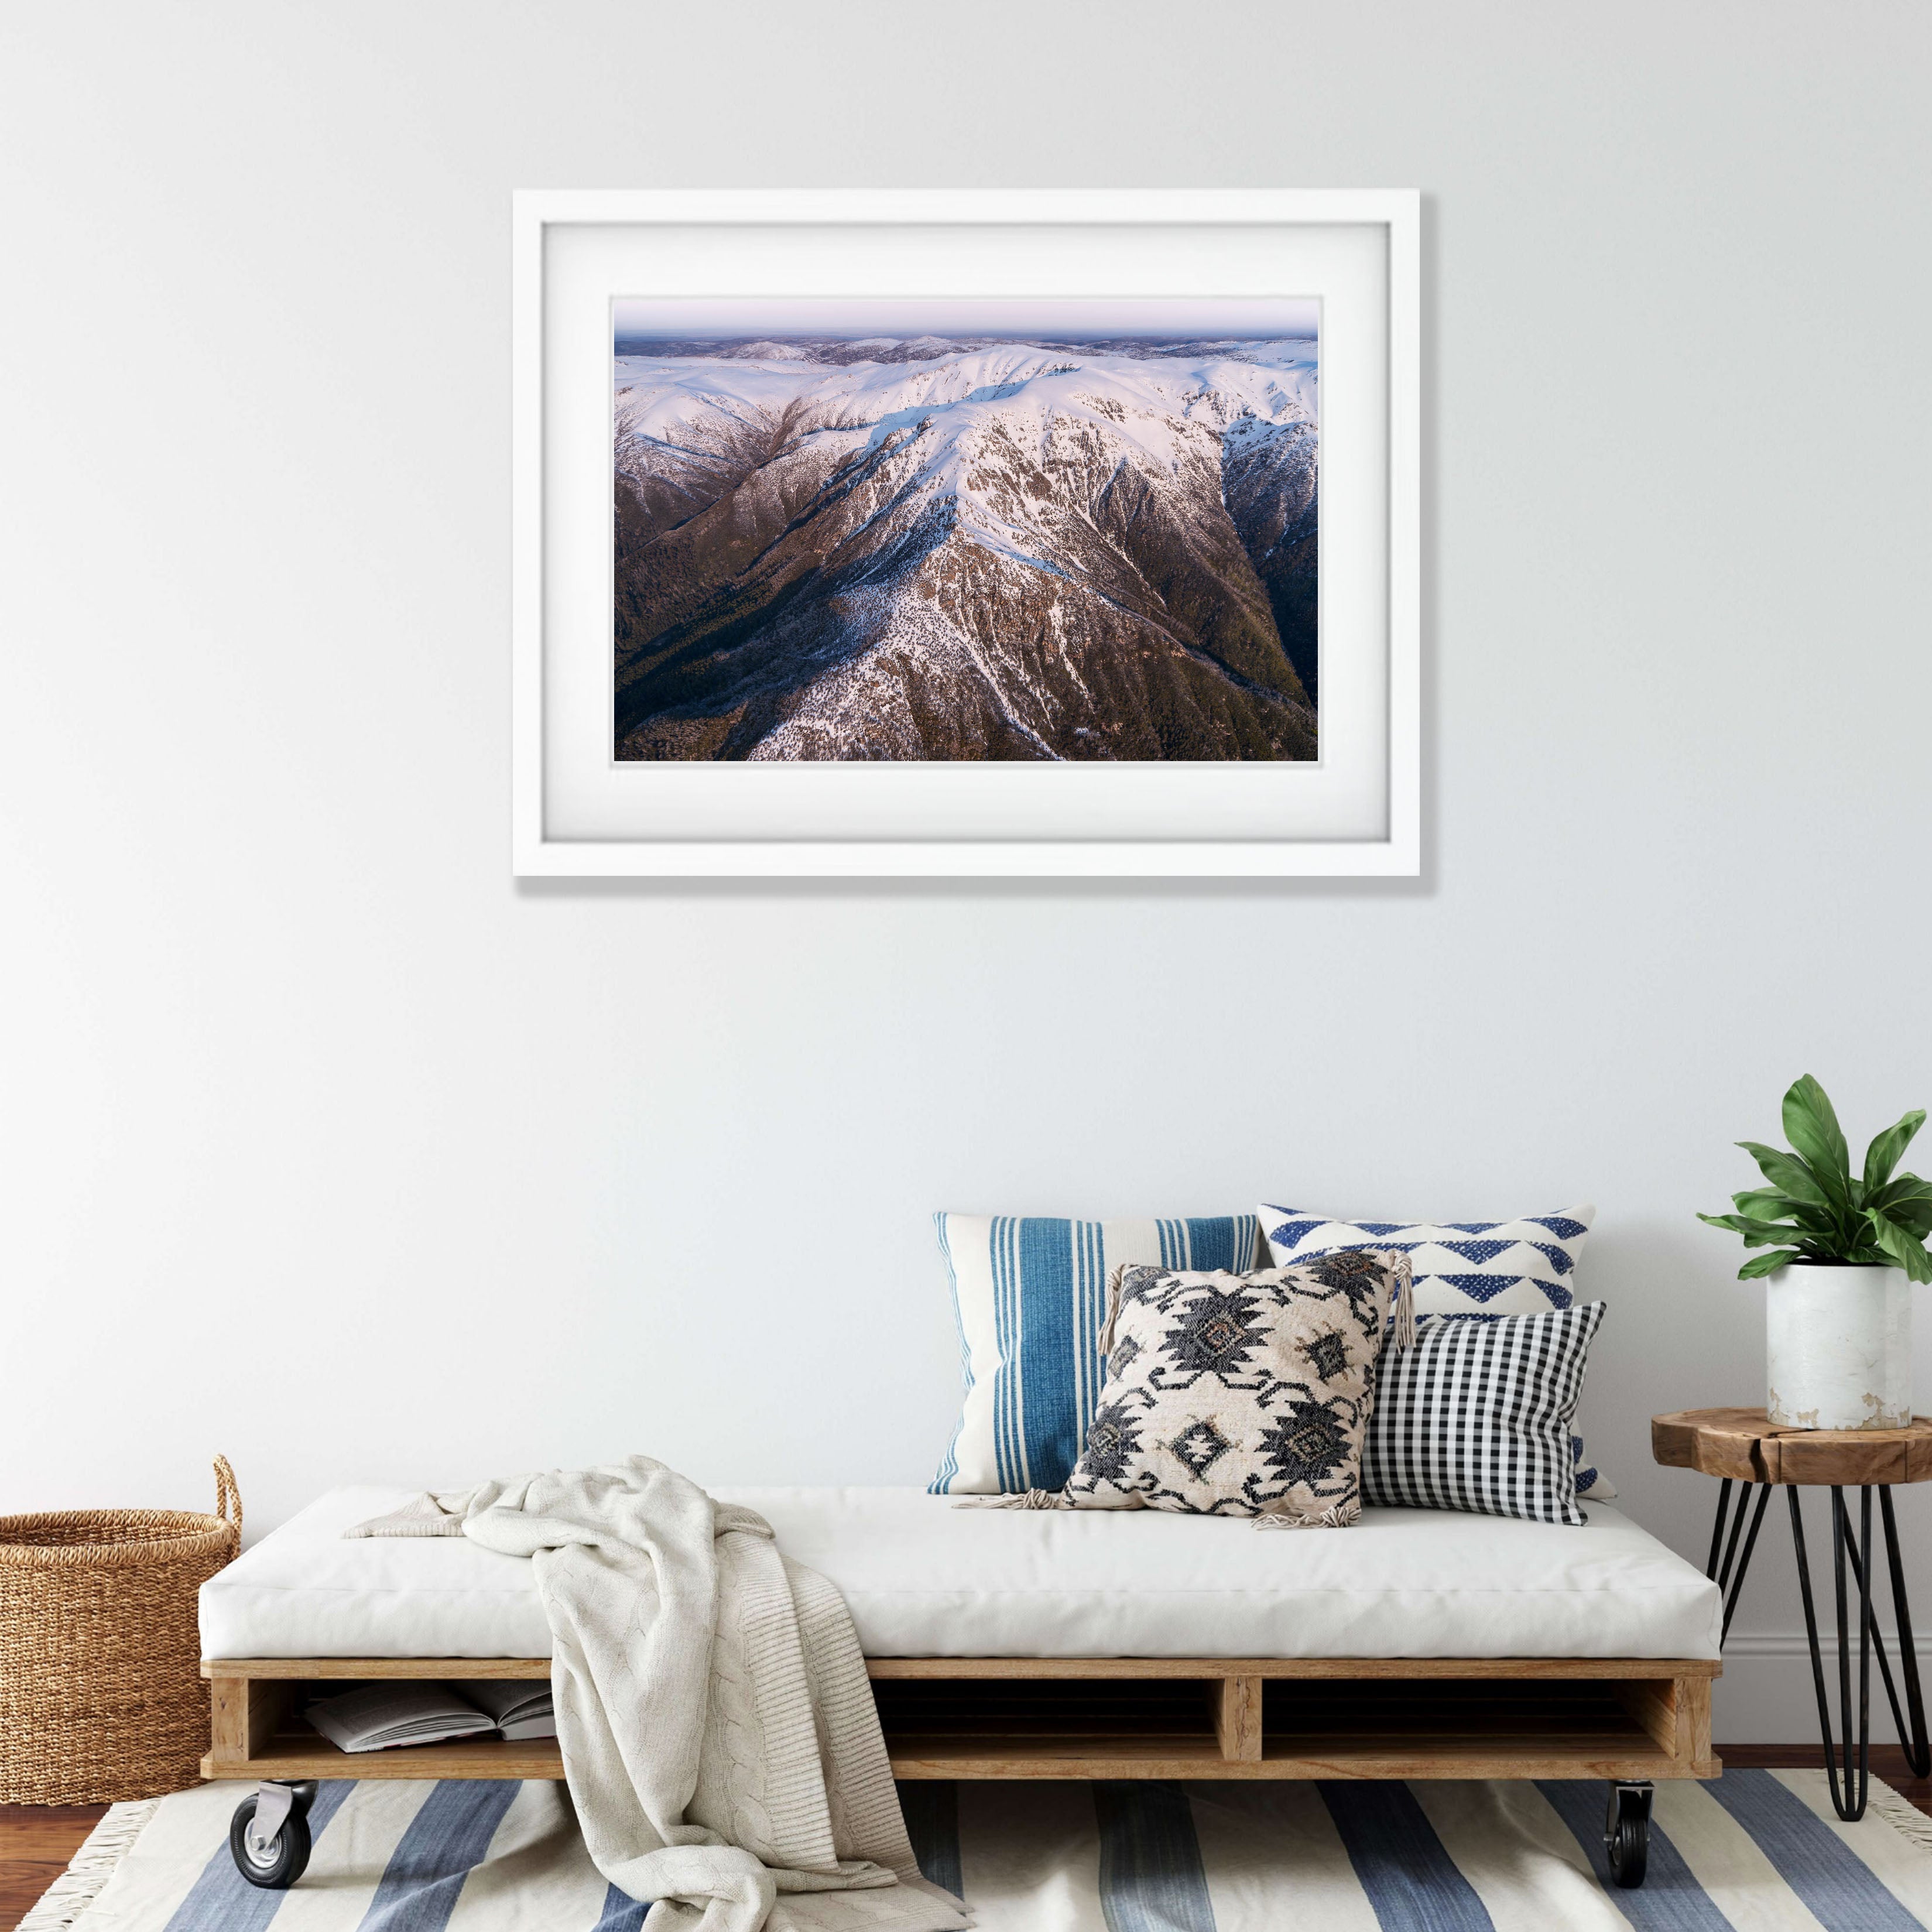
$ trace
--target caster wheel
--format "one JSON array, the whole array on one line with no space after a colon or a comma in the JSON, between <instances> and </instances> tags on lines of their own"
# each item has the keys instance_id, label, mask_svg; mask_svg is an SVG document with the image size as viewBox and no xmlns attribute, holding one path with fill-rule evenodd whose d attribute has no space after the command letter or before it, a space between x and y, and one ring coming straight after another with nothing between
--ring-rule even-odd
<instances>
[{"instance_id":1,"label":"caster wheel","mask_svg":"<svg viewBox=\"0 0 1932 1932\"><path fill-rule=\"evenodd\" d=\"M250 1841L249 1828L256 1811L257 1798L244 1799L233 1815L229 1834L231 1853L238 1872L250 1884L267 1889L286 1889L300 1878L309 1861L312 1845L307 1816L308 1804L298 1798L269 1845L265 1858Z\"/></svg>"},{"instance_id":2,"label":"caster wheel","mask_svg":"<svg viewBox=\"0 0 1932 1932\"><path fill-rule=\"evenodd\" d=\"M1643 1884L1647 1868L1652 1792L1648 1787L1612 1786L1606 1823L1605 1843L1607 1862L1613 1882L1621 1888L1634 1888Z\"/></svg>"}]
</instances>

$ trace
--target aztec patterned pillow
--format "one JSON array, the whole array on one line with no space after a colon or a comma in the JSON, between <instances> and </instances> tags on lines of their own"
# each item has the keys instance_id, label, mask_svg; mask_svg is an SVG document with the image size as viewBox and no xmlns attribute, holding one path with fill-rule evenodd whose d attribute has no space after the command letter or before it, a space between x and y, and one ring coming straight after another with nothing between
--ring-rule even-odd
<instances>
[{"instance_id":1,"label":"aztec patterned pillow","mask_svg":"<svg viewBox=\"0 0 1932 1932\"><path fill-rule=\"evenodd\" d=\"M1572 1306L1575 1270L1596 1211L1593 1204L1508 1221L1437 1224L1338 1220L1316 1212L1264 1204L1258 1210L1270 1255L1276 1267L1289 1266L1312 1256L1368 1246L1408 1253L1414 1270L1414 1304L1418 1314L1488 1316L1540 1313ZM1581 1436L1572 1436L1570 1450L1579 1494L1602 1501L1615 1498L1616 1490L1588 1458Z\"/></svg>"},{"instance_id":2,"label":"aztec patterned pillow","mask_svg":"<svg viewBox=\"0 0 1932 1932\"><path fill-rule=\"evenodd\" d=\"M1585 1376L1589 1346L1602 1321L1605 1304L1594 1301L1538 1315L1477 1317L1418 1315L1412 1346L1384 1354L1364 1462L1363 1488L1370 1504L1462 1510L1580 1526L1587 1520L1577 1505L1570 1425Z\"/></svg>"},{"instance_id":3,"label":"aztec patterned pillow","mask_svg":"<svg viewBox=\"0 0 1932 1932\"><path fill-rule=\"evenodd\" d=\"M1238 1275L1129 1268L1120 1273L1106 1334L1108 1374L1080 1460L1054 1506L1076 1508L1144 1508L1212 1515L1252 1516L1276 1527L1346 1527L1360 1517L1363 1441L1374 1397L1376 1365L1393 1308L1402 1333L1410 1270L1404 1256L1354 1250L1297 1267Z\"/></svg>"},{"instance_id":4,"label":"aztec patterned pillow","mask_svg":"<svg viewBox=\"0 0 1932 1932\"><path fill-rule=\"evenodd\" d=\"M1077 1460L1105 1372L1099 1336L1107 1316L1107 1285L1116 1269L1132 1265L1246 1273L1264 1259L1259 1223L1250 1214L1208 1219L1084 1220L1039 1217L968 1216L940 1213L934 1217L952 1286L965 1388L962 1419L929 1492L939 1494L1011 1493L1060 1488Z\"/></svg>"}]
</instances>

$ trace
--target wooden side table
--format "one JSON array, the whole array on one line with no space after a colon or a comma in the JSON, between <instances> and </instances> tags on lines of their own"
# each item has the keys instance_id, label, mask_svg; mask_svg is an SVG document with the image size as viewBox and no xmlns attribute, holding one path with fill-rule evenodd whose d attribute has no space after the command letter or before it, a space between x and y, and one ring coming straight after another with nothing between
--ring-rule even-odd
<instances>
[{"instance_id":1,"label":"wooden side table","mask_svg":"<svg viewBox=\"0 0 1932 1932\"><path fill-rule=\"evenodd\" d=\"M1660 1465L1694 1469L1720 1479L1707 1571L1724 1595L1723 1632L1727 1635L1772 1488L1786 1488L1826 1760L1834 1808L1848 1822L1862 1816L1869 1792L1870 1666L1874 1652L1894 1721L1915 1775L1932 1773L1932 1755L1891 1492L1894 1485L1932 1480L1932 1420L1916 1418L1903 1430L1866 1431L1795 1431L1771 1425L1763 1408L1711 1408L1653 1417L1652 1454ZM1838 1742L1835 1746L1799 1502L1802 1486L1828 1486L1831 1494L1839 1703ZM1904 1694L1904 1710L1871 1597L1872 1495L1879 1492ZM1858 1700L1854 1733L1846 1570L1858 1590ZM1855 1538L1844 1492L1859 1490L1861 1525Z\"/></svg>"}]
</instances>

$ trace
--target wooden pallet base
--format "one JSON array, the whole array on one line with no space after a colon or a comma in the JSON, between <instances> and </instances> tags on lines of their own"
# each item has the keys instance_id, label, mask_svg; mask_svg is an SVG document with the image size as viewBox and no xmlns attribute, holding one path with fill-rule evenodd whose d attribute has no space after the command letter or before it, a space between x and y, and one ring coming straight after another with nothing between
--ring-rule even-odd
<instances>
[{"instance_id":1,"label":"wooden pallet base","mask_svg":"<svg viewBox=\"0 0 1932 1932\"><path fill-rule=\"evenodd\" d=\"M868 1664L895 1773L901 1779L1710 1778L1721 1771L1710 1741L1710 1685L1721 1666L1707 1660L1490 1659L874 1659ZM472 1742L345 1754L301 1722L304 1686L386 1678L548 1678L548 1659L214 1659L201 1666L212 1687L212 1741L202 1771L209 1778L560 1779L562 1764L555 1740Z\"/></svg>"}]
</instances>

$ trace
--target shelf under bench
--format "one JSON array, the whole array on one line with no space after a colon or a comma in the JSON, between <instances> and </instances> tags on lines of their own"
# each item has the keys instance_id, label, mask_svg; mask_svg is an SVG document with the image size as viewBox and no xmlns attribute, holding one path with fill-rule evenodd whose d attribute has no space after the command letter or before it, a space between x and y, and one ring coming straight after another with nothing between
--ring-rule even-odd
<instances>
[{"instance_id":1,"label":"shelf under bench","mask_svg":"<svg viewBox=\"0 0 1932 1932\"><path fill-rule=\"evenodd\" d=\"M895 1774L902 1779L1610 1778L1622 1780L1708 1778L1719 1774L1710 1741L1710 1683L1722 1668L1714 1659L1465 1659L880 1658L868 1660ZM560 1779L563 1768L556 1740L472 1740L352 1754L342 1752L302 1722L301 1686L383 1678L549 1678L548 1658L211 1659L201 1666L212 1691L212 1748L202 1766L209 1778Z\"/></svg>"}]
</instances>

